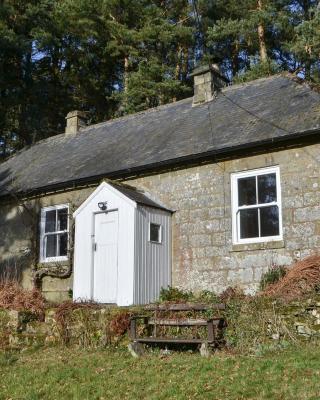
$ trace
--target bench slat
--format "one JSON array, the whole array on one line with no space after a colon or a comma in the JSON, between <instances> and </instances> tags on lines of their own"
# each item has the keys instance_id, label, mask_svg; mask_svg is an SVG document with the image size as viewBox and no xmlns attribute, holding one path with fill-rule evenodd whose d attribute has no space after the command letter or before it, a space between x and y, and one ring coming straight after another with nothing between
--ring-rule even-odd
<instances>
[{"instance_id":1,"label":"bench slat","mask_svg":"<svg viewBox=\"0 0 320 400\"><path fill-rule=\"evenodd\" d=\"M205 343L213 343L213 340L212 342L207 340L208 339L182 339L168 338L164 338L158 337L160 338L139 338L135 339L136 342L145 343L175 343L179 344L179 343L183 344L194 343L198 344Z\"/></svg>"},{"instance_id":2,"label":"bench slat","mask_svg":"<svg viewBox=\"0 0 320 400\"><path fill-rule=\"evenodd\" d=\"M148 324L152 325L167 326L207 326L208 322L208 320L202 319L167 319L155 318L151 318L148 320ZM221 318L216 318L218 319L210 319L209 321L213 320L213 325L215 326L219 326Z\"/></svg>"},{"instance_id":3,"label":"bench slat","mask_svg":"<svg viewBox=\"0 0 320 400\"><path fill-rule=\"evenodd\" d=\"M216 310L225 310L226 307L224 303L210 305L206 304L186 303L178 303L176 304L153 304L145 306L144 309L150 311L194 311L192 310L199 311L204 311L213 309Z\"/></svg>"}]
</instances>

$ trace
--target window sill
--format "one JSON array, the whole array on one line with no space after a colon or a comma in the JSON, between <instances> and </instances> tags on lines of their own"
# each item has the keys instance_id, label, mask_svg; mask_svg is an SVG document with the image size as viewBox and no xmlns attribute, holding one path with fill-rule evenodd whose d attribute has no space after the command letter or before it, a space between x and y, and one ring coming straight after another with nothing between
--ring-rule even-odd
<instances>
[{"instance_id":1,"label":"window sill","mask_svg":"<svg viewBox=\"0 0 320 400\"><path fill-rule=\"evenodd\" d=\"M236 244L232 245L230 252L252 251L260 250L277 249L284 248L285 244L284 240L274 240L276 241L271 241L252 243L240 244Z\"/></svg>"},{"instance_id":2,"label":"window sill","mask_svg":"<svg viewBox=\"0 0 320 400\"><path fill-rule=\"evenodd\" d=\"M64 259L51 260L45 261L47 260L41 260L38 265L41 267L46 267L57 266L57 265L61 266L68 265L69 263L69 259L67 258L62 258Z\"/></svg>"}]
</instances>

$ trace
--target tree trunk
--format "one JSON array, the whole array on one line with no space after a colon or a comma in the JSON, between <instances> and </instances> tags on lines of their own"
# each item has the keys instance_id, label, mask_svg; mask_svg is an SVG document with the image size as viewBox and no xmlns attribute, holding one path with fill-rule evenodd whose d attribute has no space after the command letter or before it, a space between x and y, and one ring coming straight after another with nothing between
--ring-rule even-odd
<instances>
[{"instance_id":1,"label":"tree trunk","mask_svg":"<svg viewBox=\"0 0 320 400\"><path fill-rule=\"evenodd\" d=\"M128 83L129 79L128 75L129 71L129 60L128 56L125 56L124 59L124 92L127 96L128 90Z\"/></svg>"},{"instance_id":2,"label":"tree trunk","mask_svg":"<svg viewBox=\"0 0 320 400\"><path fill-rule=\"evenodd\" d=\"M177 61L175 69L175 80L180 80L181 68L181 64L182 46L180 45L178 46L177 55ZM173 102L176 102L177 100L176 96L175 95L172 99Z\"/></svg>"},{"instance_id":3,"label":"tree trunk","mask_svg":"<svg viewBox=\"0 0 320 400\"><path fill-rule=\"evenodd\" d=\"M260 21L258 25L258 35L259 47L260 61L263 63L267 61L267 51L265 37L265 29L263 23ZM258 0L257 7L258 11L262 11L263 7L262 0Z\"/></svg>"},{"instance_id":4,"label":"tree trunk","mask_svg":"<svg viewBox=\"0 0 320 400\"><path fill-rule=\"evenodd\" d=\"M239 69L239 41L237 40L235 40L234 45L232 51L232 73L233 77L238 73Z\"/></svg>"}]
</instances>

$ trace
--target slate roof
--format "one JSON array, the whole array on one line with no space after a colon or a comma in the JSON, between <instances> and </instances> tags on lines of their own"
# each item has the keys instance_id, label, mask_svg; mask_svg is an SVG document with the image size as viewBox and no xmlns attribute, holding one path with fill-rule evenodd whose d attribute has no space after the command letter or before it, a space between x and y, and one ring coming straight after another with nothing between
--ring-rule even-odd
<instances>
[{"instance_id":1,"label":"slate roof","mask_svg":"<svg viewBox=\"0 0 320 400\"><path fill-rule=\"evenodd\" d=\"M211 154L227 153L232 150L283 139L291 139L302 134L319 134L320 124L320 94L286 76L278 75L258 80L245 84L226 87L213 101L192 108L192 97L171 104L87 127L75 135L59 135L51 137L21 151L0 165L0 196L13 192L28 193L51 188L68 186L73 183L90 181L94 178L124 176L136 171L145 171L151 167L166 165L179 160L187 160Z\"/></svg>"},{"instance_id":2,"label":"slate roof","mask_svg":"<svg viewBox=\"0 0 320 400\"><path fill-rule=\"evenodd\" d=\"M110 184L116 189L130 199L134 201L138 204L143 205L150 207L164 210L172 212L173 211L169 209L164 206L158 202L151 199L148 194L132 186L120 184L116 184L112 182L107 182Z\"/></svg>"}]
</instances>

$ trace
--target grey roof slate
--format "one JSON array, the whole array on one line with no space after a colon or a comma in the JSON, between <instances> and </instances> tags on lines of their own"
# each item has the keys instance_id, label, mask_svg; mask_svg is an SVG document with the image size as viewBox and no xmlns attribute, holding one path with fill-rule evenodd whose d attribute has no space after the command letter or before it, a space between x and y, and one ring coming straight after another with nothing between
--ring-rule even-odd
<instances>
[{"instance_id":1,"label":"grey roof slate","mask_svg":"<svg viewBox=\"0 0 320 400\"><path fill-rule=\"evenodd\" d=\"M109 181L108 183L110 184L116 189L130 199L141 205L144 205L150 207L164 210L172 212L173 211L169 209L164 206L157 201L155 201L149 197L149 194L136 188L132 186L121 184L117 184Z\"/></svg>"},{"instance_id":2,"label":"grey roof slate","mask_svg":"<svg viewBox=\"0 0 320 400\"><path fill-rule=\"evenodd\" d=\"M145 170L149 167L167 163L173 160L186 159L212 152L226 152L242 146L252 146L259 142L294 136L307 131L316 133L320 126L320 95L304 84L300 84L286 76L278 75L245 84L225 87L214 101L193 107L191 98L128 116L87 127L75 135L59 135L51 137L21 151L0 165L0 196L13 192L25 193L78 181L85 181L97 176L109 177L118 172L129 173L130 170Z\"/></svg>"}]
</instances>

